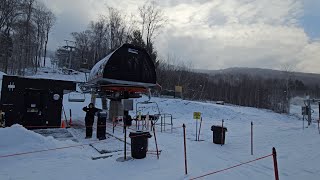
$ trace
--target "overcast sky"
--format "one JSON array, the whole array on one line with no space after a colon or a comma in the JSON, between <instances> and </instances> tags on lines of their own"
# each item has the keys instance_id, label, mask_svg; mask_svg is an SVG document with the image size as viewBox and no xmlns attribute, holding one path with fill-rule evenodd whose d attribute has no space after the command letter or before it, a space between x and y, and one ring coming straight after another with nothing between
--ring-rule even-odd
<instances>
[{"instance_id":1,"label":"overcast sky","mask_svg":"<svg viewBox=\"0 0 320 180\"><path fill-rule=\"evenodd\" d=\"M163 9L169 21L162 33L156 40L156 47L161 55L165 57L169 54L187 62L191 62L195 68L208 69L218 69L232 67L253 67L279 69L285 64L290 64L296 71L320 73L320 0L158 0L159 4ZM128 14L137 13L137 8L145 1L141 0L41 0L57 15L57 22L51 34L49 47L53 50L60 46L64 45L64 39L70 39L70 32L79 32L85 30L89 22L98 18L100 14L106 14L106 5L122 10Z\"/></svg>"}]
</instances>

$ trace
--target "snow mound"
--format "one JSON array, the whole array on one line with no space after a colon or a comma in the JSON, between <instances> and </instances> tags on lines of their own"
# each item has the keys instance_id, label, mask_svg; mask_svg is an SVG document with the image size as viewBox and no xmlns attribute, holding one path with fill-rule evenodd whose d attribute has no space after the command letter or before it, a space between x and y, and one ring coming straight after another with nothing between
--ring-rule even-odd
<instances>
[{"instance_id":1,"label":"snow mound","mask_svg":"<svg viewBox=\"0 0 320 180\"><path fill-rule=\"evenodd\" d=\"M69 140L70 141L59 141L55 139L52 137L45 137L32 131L25 129L23 126L19 125L13 125L13 126L6 128L0 129L0 135L1 139L0 144L0 155L18 153L23 152L27 152L40 150L60 147L74 145L75 143Z\"/></svg>"}]
</instances>

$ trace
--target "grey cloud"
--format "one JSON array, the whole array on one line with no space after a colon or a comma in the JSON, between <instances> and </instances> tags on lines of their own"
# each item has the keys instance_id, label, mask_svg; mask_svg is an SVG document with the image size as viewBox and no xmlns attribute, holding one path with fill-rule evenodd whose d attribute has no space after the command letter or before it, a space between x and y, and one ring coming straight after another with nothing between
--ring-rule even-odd
<instances>
[{"instance_id":1,"label":"grey cloud","mask_svg":"<svg viewBox=\"0 0 320 180\"><path fill-rule=\"evenodd\" d=\"M320 67L316 63L320 54L320 43L310 41L310 38L305 34L304 29L297 24L297 20L303 13L304 9L303 5L305 1L301 0L287 0L283 1L275 0L203 0L199 1L191 0L158 0L159 3L166 13L170 21L160 36L156 39L156 46L160 54L165 58L167 54L173 54L180 59L186 61L192 61L194 66L198 68L209 69L215 69L239 66L269 68L279 68L281 64L288 63L297 64L297 70L313 72L320 72ZM121 9L127 14L136 13L137 7L145 1L138 0L125 0L121 1L113 0L56 0L54 1L46 1L54 10L58 17L58 21L52 33L52 38L50 44L51 49L64 43L62 40L68 38L70 33L74 31L84 31L90 20L96 19L98 15L105 13L105 6L107 5Z\"/></svg>"}]
</instances>

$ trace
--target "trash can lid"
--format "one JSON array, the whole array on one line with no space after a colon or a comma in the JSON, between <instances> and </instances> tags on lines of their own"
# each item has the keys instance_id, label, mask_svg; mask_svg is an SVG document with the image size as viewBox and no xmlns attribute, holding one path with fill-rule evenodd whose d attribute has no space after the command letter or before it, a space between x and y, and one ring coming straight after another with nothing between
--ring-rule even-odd
<instances>
[{"instance_id":1,"label":"trash can lid","mask_svg":"<svg viewBox=\"0 0 320 180\"><path fill-rule=\"evenodd\" d=\"M212 127L211 125L211 131L214 131L214 129L222 129L222 126L217 125L213 125ZM227 131L227 128L225 126L223 127L224 131Z\"/></svg>"},{"instance_id":2,"label":"trash can lid","mask_svg":"<svg viewBox=\"0 0 320 180\"><path fill-rule=\"evenodd\" d=\"M99 113L98 111L98 116L103 117L107 117L107 112L105 111L100 111Z\"/></svg>"},{"instance_id":3,"label":"trash can lid","mask_svg":"<svg viewBox=\"0 0 320 180\"><path fill-rule=\"evenodd\" d=\"M146 131L137 131L135 132L130 132L129 137L132 138L135 136L138 137L142 136L146 136L146 137L150 138L151 136L150 132Z\"/></svg>"}]
</instances>

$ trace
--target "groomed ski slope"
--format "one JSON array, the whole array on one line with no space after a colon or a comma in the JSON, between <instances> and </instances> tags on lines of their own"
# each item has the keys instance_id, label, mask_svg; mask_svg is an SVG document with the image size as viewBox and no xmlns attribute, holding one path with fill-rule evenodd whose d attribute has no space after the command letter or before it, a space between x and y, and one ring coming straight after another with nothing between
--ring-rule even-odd
<instances>
[{"instance_id":1,"label":"groomed ski slope","mask_svg":"<svg viewBox=\"0 0 320 180\"><path fill-rule=\"evenodd\" d=\"M298 101L293 104L291 115L285 115L277 114L267 110L227 105L222 106L209 103L198 102L175 99L156 98L150 100L158 103L161 113L168 113L173 115L174 128L171 133L169 126L166 127L166 132L160 133L160 127L156 126L158 145L162 152L158 161L154 154L147 154L147 158L140 160L135 160L124 162L117 162L116 158L123 157L123 152L112 153L112 157L104 159L94 160L90 158L102 156L87 144L94 143L98 147L112 147L120 149L122 142L111 138L99 142L95 138L88 140L84 138L84 133L74 134L73 128L67 129L74 135L78 142L67 140L57 140L52 137L46 137L25 129L19 125L14 125L13 127L0 129L0 180L19 179L33 180L38 179L50 179L54 180L65 179L85 180L116 179L154 179L183 180L196 177L232 166L270 154L272 147L276 147L278 155L278 163L281 180L299 180L303 179L316 180L320 179L320 137L316 124L303 129L302 122L299 118L302 102ZM203 179L245 180L252 179L267 180L274 179L272 156L258 161L202 178ZM84 74L66 75L59 71L53 70L49 63L46 68L42 68L33 78L51 78L65 80L71 80L80 82L85 80ZM86 94L86 102L82 103L68 102L68 95L64 95L64 107L66 111L71 110L74 124L84 124L84 114L82 107L88 105L90 100L90 95ZM224 124L228 129L226 136L226 143L223 147L212 143L212 133L210 129L212 125L220 125L223 118ZM205 141L195 142L195 120L192 119L194 111L202 112L203 121L200 139ZM184 175L183 135L182 126L184 122L187 127L187 141L188 175ZM254 155L250 156L250 126L251 120L254 124ZM146 113L158 113L153 103L143 108L138 108ZM122 128L117 126L114 137L123 138ZM149 139L149 151L155 150L155 144L153 137ZM25 154L21 153L61 148L61 149ZM148 100L144 97L134 101L136 102ZM314 105L315 112L313 116L315 120L318 115ZM101 102L97 98L97 106L101 108ZM112 133L111 127L107 126L107 132ZM134 110L130 115L136 115ZM7 157L1 157L6 155L14 155ZM126 149L130 151L130 145Z\"/></svg>"},{"instance_id":2,"label":"groomed ski slope","mask_svg":"<svg viewBox=\"0 0 320 180\"><path fill-rule=\"evenodd\" d=\"M90 180L113 179L130 179L181 180L188 179L232 166L267 155L271 154L272 147L276 147L278 154L278 163L281 180L299 180L303 179L316 180L320 179L320 136L316 124L308 128L302 128L302 121L295 116L278 114L267 110L227 105L220 105L176 99L152 98L151 100L158 103L161 113L169 113L174 115L172 134L168 125L165 132L161 133L157 125L157 138L159 147L162 151L159 161L154 154L147 154L147 158L140 160L133 160L119 163L116 159L123 156L123 152L114 153L110 158L95 160L90 158L98 155L90 146L86 145L63 149L16 156L4 157L0 158L0 180L19 179L33 180L38 179L49 179L56 180L61 179ZM44 137L32 131L29 131L18 125L8 128L0 129L0 156L17 153L84 144L95 141L97 139L83 140L84 134L80 136L79 142L57 140L50 137ZM206 177L201 179L247 180L252 179L267 180L274 179L272 156L258 161ZM85 103L68 102L66 94L64 98L65 109L72 109L74 123L82 123L85 115L80 109L89 103L90 96L88 94ZM220 125L223 118L224 124L228 129L226 136L226 144L222 146L212 143L212 133L210 129L212 125ZM192 119L194 111L202 112L203 121L200 139L205 141L195 142L195 120ZM184 175L183 134L182 126L184 122L187 127L187 141L188 175ZM254 124L254 156L250 155L250 124L252 120ZM152 114L158 110L152 105L144 106L143 111ZM123 138L121 126L116 128L115 136ZM149 138L149 150L155 150L154 139ZM114 142L107 139L99 144ZM144 101L148 99L144 97L135 101ZM106 130L112 134L110 125ZM98 98L97 107L101 105Z\"/></svg>"}]
</instances>

